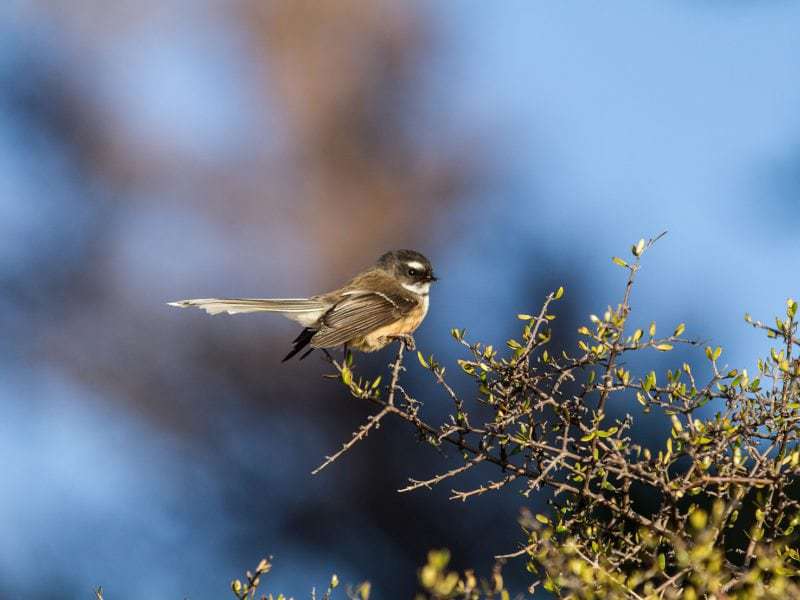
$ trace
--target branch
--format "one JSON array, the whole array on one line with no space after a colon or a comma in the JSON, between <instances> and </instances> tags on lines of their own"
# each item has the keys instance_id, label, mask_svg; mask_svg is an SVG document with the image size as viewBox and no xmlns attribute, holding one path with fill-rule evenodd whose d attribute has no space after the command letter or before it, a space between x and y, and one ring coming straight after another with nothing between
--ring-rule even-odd
<instances>
[{"instance_id":1,"label":"branch","mask_svg":"<svg viewBox=\"0 0 800 600\"><path fill-rule=\"evenodd\" d=\"M381 420L392 411L391 407L387 406L374 416L370 416L367 421L357 431L353 433L352 438L346 443L342 447L339 451L332 455L326 457L326 459L322 464L312 471L312 475L316 475L350 449L360 441L367 437L369 431L374 428L378 428Z\"/></svg>"}]
</instances>

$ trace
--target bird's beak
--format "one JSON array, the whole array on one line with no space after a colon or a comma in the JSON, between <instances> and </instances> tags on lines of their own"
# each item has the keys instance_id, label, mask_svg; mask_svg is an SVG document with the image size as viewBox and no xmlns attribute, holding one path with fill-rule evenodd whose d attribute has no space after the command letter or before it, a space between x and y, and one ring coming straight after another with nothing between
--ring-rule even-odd
<instances>
[{"instance_id":1,"label":"bird's beak","mask_svg":"<svg viewBox=\"0 0 800 600\"><path fill-rule=\"evenodd\" d=\"M428 276L427 280L431 282L435 282L439 280L437 279L440 279L432 274Z\"/></svg>"}]
</instances>

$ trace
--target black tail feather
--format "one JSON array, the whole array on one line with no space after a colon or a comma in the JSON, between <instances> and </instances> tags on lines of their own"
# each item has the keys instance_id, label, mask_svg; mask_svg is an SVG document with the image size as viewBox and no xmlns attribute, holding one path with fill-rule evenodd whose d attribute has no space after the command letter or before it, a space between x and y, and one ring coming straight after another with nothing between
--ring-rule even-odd
<instances>
[{"instance_id":1,"label":"black tail feather","mask_svg":"<svg viewBox=\"0 0 800 600\"><path fill-rule=\"evenodd\" d=\"M282 362L286 362L293 357L309 344L316 331L316 330L308 328L304 328L301 332L295 339L293 342L294 347L282 360ZM313 349L306 352L301 358L301 360L307 356Z\"/></svg>"}]
</instances>

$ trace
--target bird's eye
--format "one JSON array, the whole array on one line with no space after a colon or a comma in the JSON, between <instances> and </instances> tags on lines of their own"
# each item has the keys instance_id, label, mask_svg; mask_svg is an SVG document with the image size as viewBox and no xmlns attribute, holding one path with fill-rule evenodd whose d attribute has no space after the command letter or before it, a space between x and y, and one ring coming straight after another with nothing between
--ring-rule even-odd
<instances>
[{"instance_id":1,"label":"bird's eye","mask_svg":"<svg viewBox=\"0 0 800 600\"><path fill-rule=\"evenodd\" d=\"M409 268L407 272L408 275L413 277L417 275L417 270L412 268Z\"/></svg>"}]
</instances>

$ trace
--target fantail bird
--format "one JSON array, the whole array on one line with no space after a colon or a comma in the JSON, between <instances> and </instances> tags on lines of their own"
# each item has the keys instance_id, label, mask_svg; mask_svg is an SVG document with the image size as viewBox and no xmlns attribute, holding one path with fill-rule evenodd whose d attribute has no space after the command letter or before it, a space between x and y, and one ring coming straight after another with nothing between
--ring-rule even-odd
<instances>
[{"instance_id":1,"label":"fantail bird","mask_svg":"<svg viewBox=\"0 0 800 600\"><path fill-rule=\"evenodd\" d=\"M421 253L411 250L396 250L383 254L374 266L358 274L342 287L334 291L306 298L276 299L193 299L170 302L171 306L200 308L211 314L227 313L276 312L301 324L304 328L294 341L292 349L283 361L290 359L309 344L311 348L301 358L305 358L314 348L330 348L342 345L365 352L377 351L394 340L400 339L413 350L413 335L428 312L430 285L436 281L430 261Z\"/></svg>"}]
</instances>

